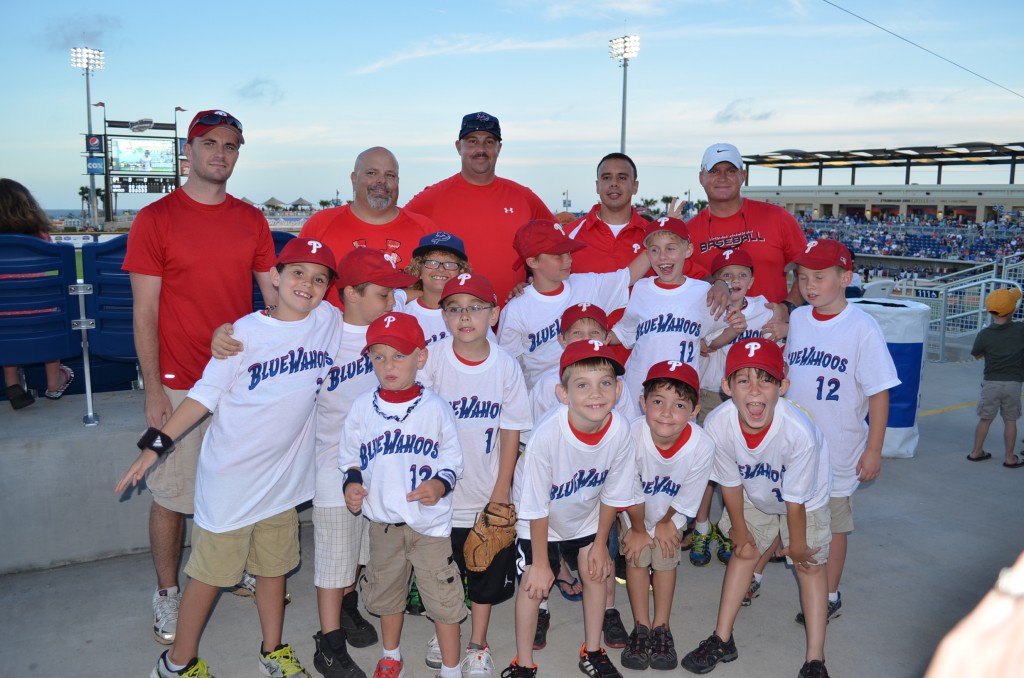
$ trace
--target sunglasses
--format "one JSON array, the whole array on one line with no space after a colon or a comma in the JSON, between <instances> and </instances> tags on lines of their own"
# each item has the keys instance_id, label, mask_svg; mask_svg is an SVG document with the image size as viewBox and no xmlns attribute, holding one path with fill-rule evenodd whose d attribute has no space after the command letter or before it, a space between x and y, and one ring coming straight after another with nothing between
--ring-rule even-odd
<instances>
[{"instance_id":1,"label":"sunglasses","mask_svg":"<svg viewBox=\"0 0 1024 678\"><path fill-rule=\"evenodd\" d=\"M223 125L229 125L236 129L239 133L243 133L242 123L232 116L215 113L211 113L202 116L193 122L189 127L188 134L190 135L195 127L200 124L213 127Z\"/></svg>"}]
</instances>

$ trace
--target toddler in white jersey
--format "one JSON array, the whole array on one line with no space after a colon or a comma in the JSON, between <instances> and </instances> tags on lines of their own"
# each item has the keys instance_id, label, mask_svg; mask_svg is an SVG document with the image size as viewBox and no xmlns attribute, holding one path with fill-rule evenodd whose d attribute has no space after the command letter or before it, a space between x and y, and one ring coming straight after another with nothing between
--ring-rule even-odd
<instances>
[{"instance_id":1,"label":"toddler in white jersey","mask_svg":"<svg viewBox=\"0 0 1024 678\"><path fill-rule=\"evenodd\" d=\"M185 570L190 578L183 595L174 645L159 658L151 678L209 678L208 665L197 655L202 629L222 588L235 586L245 569L256 577L257 608L264 637L258 667L264 677L305 674L291 646L282 643L286 574L299 565L298 521L295 506L311 499L314 493L315 403L333 365L342 331L338 312L329 304L320 304L335 274L335 256L319 241L295 237L282 250L270 279L279 292L279 304L237 320L233 329L246 348L229 360L210 360L202 376L160 431L151 427L137 444L142 452L116 486L117 493L138 482L160 457L172 452L176 439L212 412L212 422L203 440L197 469L192 553Z\"/></svg>"},{"instance_id":2,"label":"toddler in white jersey","mask_svg":"<svg viewBox=\"0 0 1024 678\"><path fill-rule=\"evenodd\" d=\"M612 409L621 388L616 378L624 370L609 346L594 339L569 344L559 360L563 379L557 390L562 405L537 422L526 450L517 465L514 492L518 505L517 542L520 585L516 599L516 657L502 675L506 678L533 678L538 670L532 659L538 608L554 582L560 554L578 567L583 583L583 609L585 641L580 651L579 668L590 676L610 678L620 675L601 646L602 619L605 607L605 583L614 571L607 544L617 508L632 506L634 475L620 471L635 464L628 423Z\"/></svg>"},{"instance_id":3,"label":"toddler in white jersey","mask_svg":"<svg viewBox=\"0 0 1024 678\"><path fill-rule=\"evenodd\" d=\"M854 529L852 495L860 483L876 479L881 472L881 455L888 418L889 390L901 384L879 324L872 316L846 300L845 291L851 282L853 261L849 250L837 240L812 240L796 262L798 287L807 304L791 313L786 349L791 385L789 396L812 415L827 440L831 457L833 477L831 505L833 538L832 556L827 567L829 590L828 619L839 617L842 603L838 588L845 564L848 533ZM803 616L798 614L797 621L803 623Z\"/></svg>"},{"instance_id":4,"label":"toddler in white jersey","mask_svg":"<svg viewBox=\"0 0 1024 678\"><path fill-rule=\"evenodd\" d=\"M665 359L673 359L698 369L700 342L714 332L724 330L714 342L723 346L745 329L745 318L739 309L731 308L720 320L715 320L708 306L709 283L687 277L684 272L685 262L693 250L685 224L679 218L663 217L649 224L644 243L649 262L658 277L643 279L636 283L622 319L615 325L611 341L633 349L626 365L625 381L633 393L642 393L642 383L650 366ZM641 409L636 401L634 411L638 417Z\"/></svg>"},{"instance_id":5,"label":"toddler in white jersey","mask_svg":"<svg viewBox=\"0 0 1024 678\"><path fill-rule=\"evenodd\" d=\"M533 427L526 387L519 364L489 336L489 329L498 316L497 298L492 284L480 274L461 273L448 281L439 300L450 337L431 345L426 365L420 373L423 384L434 391L448 403L453 413L463 453L463 477L454 490L451 541L455 560L466 583L472 618L471 636L462 661L463 675L484 678L493 674L493 662L487 640L488 623L492 606L508 600L515 594L515 550L512 544L496 554L484 572L468 571L463 548L479 513L490 503L510 504L513 474L518 457L520 433ZM426 660L429 667L440 668L441 657L435 637L429 645Z\"/></svg>"},{"instance_id":6,"label":"toddler in white jersey","mask_svg":"<svg viewBox=\"0 0 1024 678\"><path fill-rule=\"evenodd\" d=\"M622 550L627 562L627 588L634 617L634 627L622 655L622 666L636 670L652 669L675 670L678 661L669 622L676 583L676 571L680 558L679 548L688 517L695 514L709 480L715 449L713 441L693 422L699 410L699 378L694 368L676 361L662 361L651 367L643 384L644 392L641 401L644 417L633 421L632 432L635 455L636 505L623 512ZM652 621L648 586L653 584L654 614Z\"/></svg>"},{"instance_id":7,"label":"toddler in white jersey","mask_svg":"<svg viewBox=\"0 0 1024 678\"><path fill-rule=\"evenodd\" d=\"M528 388L532 389L542 373L558 365L561 350L557 338L560 332L559 319L567 307L580 302L597 303L609 311L625 306L629 296L629 289L648 269L646 256L642 253L626 268L609 273L571 274L572 253L586 247L584 243L569 238L557 222L546 220L532 220L516 232L513 245L520 256L516 269L525 265L532 277L532 284L526 287L521 295L510 300L501 313L498 334L499 344L520 361Z\"/></svg>"},{"instance_id":8,"label":"toddler in white jersey","mask_svg":"<svg viewBox=\"0 0 1024 678\"><path fill-rule=\"evenodd\" d=\"M380 618L383 654L374 674L378 676L401 676L404 666L399 648L410 574L415 570L423 603L434 624L443 663L439 674L444 678L461 678L459 624L466 616L461 577L451 549L452 493L462 473L462 452L450 404L416 381L417 370L423 367L428 355L422 330L413 316L393 311L375 319L366 330L366 349L380 386L356 398L344 424L338 451L338 466L345 471L344 494L346 505L352 513L361 513L369 522L370 556L363 586L366 608Z\"/></svg>"},{"instance_id":9,"label":"toddler in white jersey","mask_svg":"<svg viewBox=\"0 0 1024 678\"><path fill-rule=\"evenodd\" d=\"M726 512L719 526L735 545L726 569L715 631L680 661L683 669L702 674L713 670L717 663L734 661L738 655L732 631L757 560L780 535L785 553L796 571L806 623L807 648L800 678L827 676L824 664L827 588L825 569L831 540L829 502L831 479L827 443L808 415L796 405L780 398L789 386L780 346L762 338L739 341L729 349L722 389L730 398L706 417L704 428L717 447L710 477L720 484Z\"/></svg>"}]
</instances>

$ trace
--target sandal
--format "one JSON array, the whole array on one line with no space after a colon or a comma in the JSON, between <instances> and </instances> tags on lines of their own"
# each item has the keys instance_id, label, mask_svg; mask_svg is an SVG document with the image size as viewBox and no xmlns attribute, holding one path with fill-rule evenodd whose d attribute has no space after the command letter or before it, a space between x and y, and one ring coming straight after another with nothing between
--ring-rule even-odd
<instances>
[{"instance_id":1,"label":"sandal","mask_svg":"<svg viewBox=\"0 0 1024 678\"><path fill-rule=\"evenodd\" d=\"M34 403L35 399L19 384L6 386L6 395L13 409L18 410L26 407Z\"/></svg>"},{"instance_id":2,"label":"sandal","mask_svg":"<svg viewBox=\"0 0 1024 678\"><path fill-rule=\"evenodd\" d=\"M1019 458L1015 454L1014 458L1015 462L1011 463L1004 461L1002 465L1007 468L1014 469L1024 467L1024 459Z\"/></svg>"},{"instance_id":3,"label":"sandal","mask_svg":"<svg viewBox=\"0 0 1024 678\"><path fill-rule=\"evenodd\" d=\"M986 452L982 452L981 456L975 457L968 454L966 459L973 462L978 462L990 459L992 457L991 453Z\"/></svg>"},{"instance_id":4,"label":"sandal","mask_svg":"<svg viewBox=\"0 0 1024 678\"><path fill-rule=\"evenodd\" d=\"M571 593L572 589L580 585L578 578L574 577L571 582L564 579L558 578L555 582L562 596L567 600L574 602L580 602L583 598L583 594L581 590L579 593Z\"/></svg>"},{"instance_id":5,"label":"sandal","mask_svg":"<svg viewBox=\"0 0 1024 678\"><path fill-rule=\"evenodd\" d=\"M75 376L73 371L71 368L60 364L59 369L65 377L64 385L53 391L48 390L44 392L44 396L48 399L52 400L56 400L60 399L71 384Z\"/></svg>"}]
</instances>

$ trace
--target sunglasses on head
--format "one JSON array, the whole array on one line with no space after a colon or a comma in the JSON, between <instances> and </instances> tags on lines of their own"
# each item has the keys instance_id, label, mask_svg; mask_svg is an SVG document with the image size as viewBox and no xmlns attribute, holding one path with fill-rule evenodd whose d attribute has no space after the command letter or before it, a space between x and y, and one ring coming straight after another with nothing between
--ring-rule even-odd
<instances>
[{"instance_id":1,"label":"sunglasses on head","mask_svg":"<svg viewBox=\"0 0 1024 678\"><path fill-rule=\"evenodd\" d=\"M189 129L189 136L195 127L200 124L213 127L225 124L234 127L240 133L244 132L241 122L232 116L215 113L211 113L202 116L193 122Z\"/></svg>"}]
</instances>

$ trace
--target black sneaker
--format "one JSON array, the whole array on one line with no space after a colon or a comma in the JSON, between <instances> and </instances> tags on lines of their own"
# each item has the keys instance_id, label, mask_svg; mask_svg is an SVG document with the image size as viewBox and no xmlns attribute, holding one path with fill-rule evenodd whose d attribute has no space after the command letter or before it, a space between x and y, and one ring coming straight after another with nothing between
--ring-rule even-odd
<instances>
[{"instance_id":1,"label":"black sneaker","mask_svg":"<svg viewBox=\"0 0 1024 678\"><path fill-rule=\"evenodd\" d=\"M677 654L675 649L673 637L670 631L664 626L659 626L654 629L650 641L650 667L657 670L670 670L675 669L678 664Z\"/></svg>"},{"instance_id":2,"label":"black sneaker","mask_svg":"<svg viewBox=\"0 0 1024 678\"><path fill-rule=\"evenodd\" d=\"M533 645L533 650L540 650L547 646L547 634L550 627L550 614L548 610L538 609L537 625Z\"/></svg>"},{"instance_id":3,"label":"black sneaker","mask_svg":"<svg viewBox=\"0 0 1024 678\"><path fill-rule=\"evenodd\" d=\"M512 660L509 666L504 669L500 674L501 678L536 678L538 667L535 665L529 668L518 665L518 656Z\"/></svg>"},{"instance_id":4,"label":"black sneaker","mask_svg":"<svg viewBox=\"0 0 1024 678\"><path fill-rule=\"evenodd\" d=\"M826 623L841 616L841 608L842 604L841 597L841 593L837 592L837 600L834 602L828 601ZM805 618L803 612L801 612L796 615L795 620L797 624L804 625L805 623Z\"/></svg>"},{"instance_id":5,"label":"black sneaker","mask_svg":"<svg viewBox=\"0 0 1024 678\"><path fill-rule=\"evenodd\" d=\"M340 623L349 644L356 648L363 648L378 643L378 636L375 629L361 614L358 608L358 593L354 590L343 596Z\"/></svg>"},{"instance_id":6,"label":"black sneaker","mask_svg":"<svg viewBox=\"0 0 1024 678\"><path fill-rule=\"evenodd\" d=\"M334 630L325 635L318 631L314 638L315 644L314 665L317 671L327 678L366 678L364 671L357 666L349 654L345 642L345 633L341 630Z\"/></svg>"},{"instance_id":7,"label":"black sneaker","mask_svg":"<svg viewBox=\"0 0 1024 678\"><path fill-rule=\"evenodd\" d=\"M829 675L822 660L813 660L804 663L799 673L799 678L829 678Z\"/></svg>"},{"instance_id":8,"label":"black sneaker","mask_svg":"<svg viewBox=\"0 0 1024 678\"><path fill-rule=\"evenodd\" d=\"M407 598L407 602L405 610L405 614L417 616L421 616L425 615L425 608L422 603L416 582L415 575L411 580L409 592Z\"/></svg>"},{"instance_id":9,"label":"black sneaker","mask_svg":"<svg viewBox=\"0 0 1024 678\"><path fill-rule=\"evenodd\" d=\"M610 608L605 611L603 623L603 630L605 645L611 648L624 648L629 640L629 635L622 623L620 613L615 608Z\"/></svg>"},{"instance_id":10,"label":"black sneaker","mask_svg":"<svg viewBox=\"0 0 1024 678\"><path fill-rule=\"evenodd\" d=\"M581 645L580 657L578 665L581 671L592 678L623 678L622 675L613 664L603 648L600 648L596 651L590 652L586 651L586 645Z\"/></svg>"},{"instance_id":11,"label":"black sneaker","mask_svg":"<svg viewBox=\"0 0 1024 678\"><path fill-rule=\"evenodd\" d=\"M650 665L649 642L650 631L648 627L637 624L629 636L626 646L622 651L620 660L623 667L634 670L646 670Z\"/></svg>"},{"instance_id":12,"label":"black sneaker","mask_svg":"<svg viewBox=\"0 0 1024 678\"><path fill-rule=\"evenodd\" d=\"M736 659L738 655L735 644L734 637L727 642L722 641L714 632L710 637L701 642L697 648L686 655L680 663L682 667L693 673L702 674L712 671L719 662L727 663Z\"/></svg>"}]
</instances>

